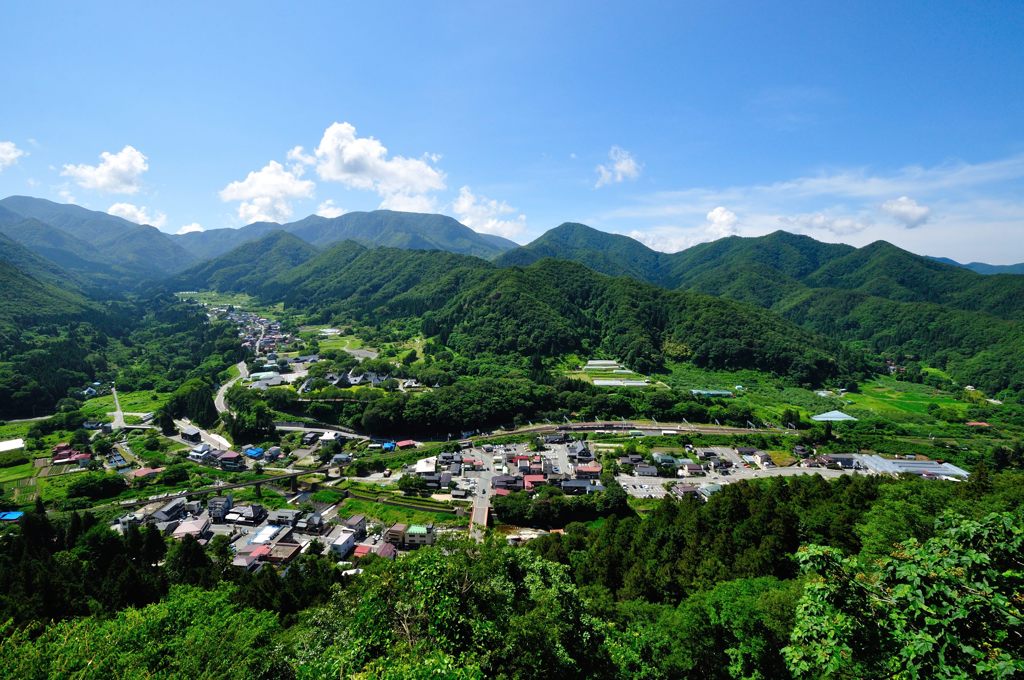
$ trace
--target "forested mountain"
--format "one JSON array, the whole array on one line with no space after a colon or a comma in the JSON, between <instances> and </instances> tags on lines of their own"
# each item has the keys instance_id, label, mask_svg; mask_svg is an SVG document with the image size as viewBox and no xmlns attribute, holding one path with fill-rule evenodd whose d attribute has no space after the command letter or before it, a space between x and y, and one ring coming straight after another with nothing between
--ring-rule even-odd
<instances>
[{"instance_id":1,"label":"forested mountain","mask_svg":"<svg viewBox=\"0 0 1024 680\"><path fill-rule=\"evenodd\" d=\"M36 280L61 286L67 289L78 291L80 286L75 276L62 269L54 262L38 255L6 235L0 227L0 262L7 263Z\"/></svg>"},{"instance_id":2,"label":"forested mountain","mask_svg":"<svg viewBox=\"0 0 1024 680\"><path fill-rule=\"evenodd\" d=\"M437 250L489 258L515 247L515 243L494 235L478 233L448 216L381 210L367 212L350 212L333 219L312 215L296 222L280 225L262 222L237 229L219 229L186 234L173 237L198 258L206 259L218 256L241 244L261 238L271 231L279 229L293 234L313 245L325 246L346 240L351 240L367 246L387 246L406 249Z\"/></svg>"},{"instance_id":3,"label":"forested mountain","mask_svg":"<svg viewBox=\"0 0 1024 680\"><path fill-rule=\"evenodd\" d=\"M27 328L46 323L60 323L75 319L80 319L100 310L78 292L60 286L47 278L36 278L6 259L12 250L6 246L4 237L0 237L0 289L3 299L0 309L0 343L9 349L20 343L16 340ZM33 269L38 263L28 262L25 266ZM0 351L0 361L4 357Z\"/></svg>"},{"instance_id":4,"label":"forested mountain","mask_svg":"<svg viewBox=\"0 0 1024 680\"><path fill-rule=\"evenodd\" d=\"M265 281L285 272L315 256L317 249L296 236L283 231L277 230L258 240L244 244L217 258L199 264L172 278L171 286L183 290L213 289L227 291L237 291L248 290L259 286Z\"/></svg>"},{"instance_id":5,"label":"forested mountain","mask_svg":"<svg viewBox=\"0 0 1024 680\"><path fill-rule=\"evenodd\" d=\"M699 245L675 254L657 253L626 237L603 234L589 228L563 225L528 245L503 254L498 263L529 262L540 256L570 259L600 271L623 273L660 285L731 298L775 311L805 328L844 341L853 341L871 351L898 357L915 357L948 370L964 384L973 384L995 393L1006 388L1018 394L1024 387L1024 276L1004 275L986 276L904 251L886 242L877 242L858 249L847 245L822 243L808 237L780 231L758 238L730 237Z\"/></svg>"},{"instance_id":6,"label":"forested mountain","mask_svg":"<svg viewBox=\"0 0 1024 680\"><path fill-rule=\"evenodd\" d=\"M170 236L151 226L139 225L119 217L69 204L60 204L42 199L20 196L11 196L0 201L5 212L0 214L0 229L31 250L100 285L130 285L139 280L153 280L180 271L195 262L196 258L173 241Z\"/></svg>"},{"instance_id":7,"label":"forested mountain","mask_svg":"<svg viewBox=\"0 0 1024 680\"><path fill-rule=\"evenodd\" d=\"M511 354L543 357L572 352L604 351L642 372L660 368L666 359L691 359L699 365L726 368L759 368L814 383L858 370L863 367L837 344L802 330L772 314L749 306L682 291L670 291L626 277L610 278L568 261L543 260L526 268L500 268L481 259L449 253L366 247L346 241L275 277L249 281L244 291L306 311L323 322L346 318L373 324L406 319L419 324L426 336L437 336L456 351L472 355ZM221 281L221 290L234 290L233 281ZM239 256L239 249L224 257L231 260Z\"/></svg>"},{"instance_id":8,"label":"forested mountain","mask_svg":"<svg viewBox=\"0 0 1024 680\"><path fill-rule=\"evenodd\" d=\"M598 272L613 276L629 276L652 283L672 287L666 268L671 259L670 255L652 250L634 239L621 235L603 232L579 223L565 223L550 230L531 243L505 252L493 261L500 266L527 266L545 258L569 260L581 263Z\"/></svg>"}]
</instances>

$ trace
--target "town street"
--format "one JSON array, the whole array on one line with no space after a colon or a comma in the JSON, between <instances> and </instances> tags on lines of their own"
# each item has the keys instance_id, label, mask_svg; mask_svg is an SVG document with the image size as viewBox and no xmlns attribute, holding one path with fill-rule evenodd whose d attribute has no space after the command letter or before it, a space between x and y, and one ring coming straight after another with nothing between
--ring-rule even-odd
<instances>
[{"instance_id":1,"label":"town street","mask_svg":"<svg viewBox=\"0 0 1024 680\"><path fill-rule=\"evenodd\" d=\"M225 397L228 390L239 380L248 378L249 374L248 368L245 361L240 361L236 366L239 371L239 375L224 383L218 391L214 399L215 407L218 413L225 413L228 409Z\"/></svg>"}]
</instances>

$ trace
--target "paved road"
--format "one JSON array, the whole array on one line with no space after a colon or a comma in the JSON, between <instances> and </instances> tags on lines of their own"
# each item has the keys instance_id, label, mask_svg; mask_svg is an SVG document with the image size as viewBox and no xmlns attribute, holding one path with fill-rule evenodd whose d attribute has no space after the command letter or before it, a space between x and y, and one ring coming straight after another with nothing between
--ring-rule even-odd
<instances>
[{"instance_id":1,"label":"paved road","mask_svg":"<svg viewBox=\"0 0 1024 680\"><path fill-rule=\"evenodd\" d=\"M244 360L235 365L239 370L239 375L223 384L216 394L214 401L216 409L218 413L225 413L228 409L225 398L226 393L238 380L248 378L249 372Z\"/></svg>"},{"instance_id":2,"label":"paved road","mask_svg":"<svg viewBox=\"0 0 1024 680\"><path fill-rule=\"evenodd\" d=\"M124 418L124 414L121 408L116 388L112 386L111 390L115 407L115 411L107 414L113 416L113 423L112 427L115 429L123 429L126 424Z\"/></svg>"}]
</instances>

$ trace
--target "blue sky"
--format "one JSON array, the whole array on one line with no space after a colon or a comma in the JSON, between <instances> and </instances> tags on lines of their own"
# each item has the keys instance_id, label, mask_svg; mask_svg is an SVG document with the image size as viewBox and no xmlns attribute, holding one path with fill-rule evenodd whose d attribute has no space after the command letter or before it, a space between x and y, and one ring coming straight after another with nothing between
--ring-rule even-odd
<instances>
[{"instance_id":1,"label":"blue sky","mask_svg":"<svg viewBox=\"0 0 1024 680\"><path fill-rule=\"evenodd\" d=\"M0 42L0 195L29 194L114 212L164 229L236 227L257 219L294 220L307 215L387 207L444 212L473 227L524 242L567 220L634 236L665 251L730 234L759 235L781 228L858 246L882 238L916 252L1000 263L1024 261L1024 2L973 3L748 3L297 3L295 8L279 3L6 3L0 11L4 28Z\"/></svg>"}]
</instances>

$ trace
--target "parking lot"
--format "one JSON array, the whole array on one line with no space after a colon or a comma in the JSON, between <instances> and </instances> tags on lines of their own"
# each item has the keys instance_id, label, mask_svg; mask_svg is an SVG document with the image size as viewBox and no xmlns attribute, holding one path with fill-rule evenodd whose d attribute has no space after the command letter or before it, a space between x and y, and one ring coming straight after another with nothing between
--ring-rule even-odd
<instances>
[{"instance_id":1,"label":"parking lot","mask_svg":"<svg viewBox=\"0 0 1024 680\"><path fill-rule=\"evenodd\" d=\"M639 498L663 498L667 492L663 485L668 481L672 481L667 478L657 477L644 477L624 475L619 474L616 479L629 495Z\"/></svg>"}]
</instances>

